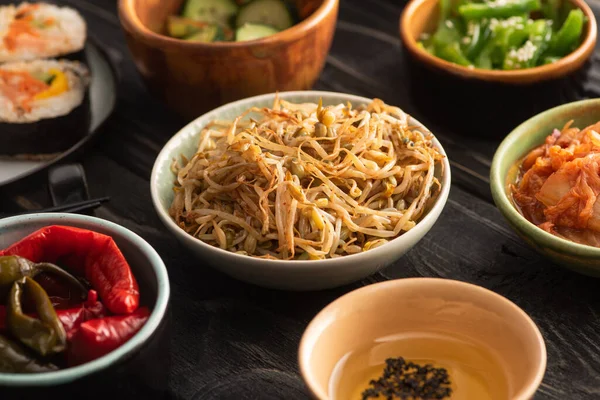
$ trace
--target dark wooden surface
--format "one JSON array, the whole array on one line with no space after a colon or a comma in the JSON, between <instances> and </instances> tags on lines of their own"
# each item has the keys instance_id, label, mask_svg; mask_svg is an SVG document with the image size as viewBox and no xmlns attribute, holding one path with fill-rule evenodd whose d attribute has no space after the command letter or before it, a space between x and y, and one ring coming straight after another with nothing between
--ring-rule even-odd
<instances>
[{"instance_id":1,"label":"dark wooden surface","mask_svg":"<svg viewBox=\"0 0 600 400\"><path fill-rule=\"evenodd\" d=\"M491 201L488 176L492 156L500 140L481 137L468 139L435 124L433 116L420 113L411 105L397 26L403 2L383 0L342 0L337 32L327 65L316 88L380 98L401 107L428 125L444 145L452 162L453 186L446 208L434 228L411 252L384 271L356 284L333 290L309 293L290 293L267 290L236 281L209 268L191 257L162 226L153 209L149 193L149 176L155 158L162 146L186 121L171 113L148 95L129 56L116 14L116 0L68 0L64 2L78 8L87 19L91 33L102 41L119 60L122 82L117 111L105 127L101 140L80 159L85 168L92 196L111 196L110 203L97 210L95 215L118 223L140 234L154 246L166 262L172 283L173 335L169 394L174 399L306 399L308 395L297 369L297 346L305 326L320 309L339 296L359 286L387 279L421 276L451 278L478 284L502 294L523 308L538 324L546 341L548 352L548 369L535 399L599 399L600 392L600 281L571 273L545 261L513 233ZM29 189L2 193L2 211L49 206L47 188L33 184ZM594 97L600 93L600 69L595 68L581 87L574 88L578 97ZM600 2L594 0L589 3L600 12Z\"/></svg>"}]
</instances>

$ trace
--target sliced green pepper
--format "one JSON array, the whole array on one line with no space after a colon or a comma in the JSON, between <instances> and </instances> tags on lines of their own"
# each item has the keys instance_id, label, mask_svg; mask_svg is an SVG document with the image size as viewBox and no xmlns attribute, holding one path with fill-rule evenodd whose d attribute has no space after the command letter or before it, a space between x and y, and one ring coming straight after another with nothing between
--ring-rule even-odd
<instances>
[{"instance_id":1,"label":"sliced green pepper","mask_svg":"<svg viewBox=\"0 0 600 400\"><path fill-rule=\"evenodd\" d=\"M432 42L436 56L450 62L465 66L471 65L471 62L466 58L462 52L459 44L461 39L460 25L460 21L453 19L447 19L438 29L432 38Z\"/></svg>"},{"instance_id":2,"label":"sliced green pepper","mask_svg":"<svg viewBox=\"0 0 600 400\"><path fill-rule=\"evenodd\" d=\"M560 9L562 0L546 0L542 3L541 10L544 17L552 21L554 26L558 26L559 22L560 14Z\"/></svg>"},{"instance_id":3,"label":"sliced green pepper","mask_svg":"<svg viewBox=\"0 0 600 400\"><path fill-rule=\"evenodd\" d=\"M438 48L436 52L437 56L447 61L463 66L468 66L473 65L463 54L458 43L455 42L440 48Z\"/></svg>"},{"instance_id":4,"label":"sliced green pepper","mask_svg":"<svg viewBox=\"0 0 600 400\"><path fill-rule=\"evenodd\" d=\"M501 69L508 53L511 49L521 47L530 34L529 23L526 17L518 16L516 17L512 17L508 20L501 22L492 25L493 31L493 48L490 53L493 65Z\"/></svg>"},{"instance_id":5,"label":"sliced green pepper","mask_svg":"<svg viewBox=\"0 0 600 400\"><path fill-rule=\"evenodd\" d=\"M560 60L562 58L560 57L555 57L547 56L542 59L542 64L545 65L554 63Z\"/></svg>"},{"instance_id":6,"label":"sliced green pepper","mask_svg":"<svg viewBox=\"0 0 600 400\"><path fill-rule=\"evenodd\" d=\"M547 49L551 40L552 30L548 20L536 20L531 26L529 30L529 38L525 44L519 48L511 50L505 58L503 68L508 70L530 68L536 66L541 56Z\"/></svg>"},{"instance_id":7,"label":"sliced green pepper","mask_svg":"<svg viewBox=\"0 0 600 400\"><path fill-rule=\"evenodd\" d=\"M464 50L463 51L466 57L471 60L475 60L481 52L486 44L492 37L492 30L489 25L489 22L485 21L476 22L474 21L470 21L471 26L469 30L471 33L471 35L467 37L469 38Z\"/></svg>"},{"instance_id":8,"label":"sliced green pepper","mask_svg":"<svg viewBox=\"0 0 600 400\"><path fill-rule=\"evenodd\" d=\"M25 348L18 344L1 335L0 336L0 372L5 373L35 373L48 372L58 370L58 367L52 364L46 364L39 361L32 357Z\"/></svg>"},{"instance_id":9,"label":"sliced green pepper","mask_svg":"<svg viewBox=\"0 0 600 400\"><path fill-rule=\"evenodd\" d=\"M540 10L541 4L539 0L498 0L493 2L481 3L473 3L461 5L458 9L459 14L466 19L497 18L507 18L534 11Z\"/></svg>"},{"instance_id":10,"label":"sliced green pepper","mask_svg":"<svg viewBox=\"0 0 600 400\"><path fill-rule=\"evenodd\" d=\"M495 45L492 41L488 41L488 42L477 57L474 63L475 67L483 69L493 69L492 57L492 53L495 47Z\"/></svg>"},{"instance_id":11,"label":"sliced green pepper","mask_svg":"<svg viewBox=\"0 0 600 400\"><path fill-rule=\"evenodd\" d=\"M0 256L0 298L3 299L7 295L11 288L13 282L23 277L34 277L40 273L45 272L54 274L64 279L72 285L78 288L84 297L87 291L80 281L70 274L56 265L48 263L34 263L22 257L16 256Z\"/></svg>"},{"instance_id":12,"label":"sliced green pepper","mask_svg":"<svg viewBox=\"0 0 600 400\"><path fill-rule=\"evenodd\" d=\"M13 283L8 301L7 320L8 329L12 334L24 344L43 356L57 353L66 349L66 333L47 294L41 286L31 278L27 277L23 277ZM29 316L24 313L22 305L22 296L27 294L35 305L39 319L34 318Z\"/></svg>"},{"instance_id":13,"label":"sliced green pepper","mask_svg":"<svg viewBox=\"0 0 600 400\"><path fill-rule=\"evenodd\" d=\"M439 3L440 9L440 13L438 21L438 29L444 25L446 20L450 17L451 10L452 4L451 0L440 0Z\"/></svg>"},{"instance_id":14,"label":"sliced green pepper","mask_svg":"<svg viewBox=\"0 0 600 400\"><path fill-rule=\"evenodd\" d=\"M585 17L581 9L576 9L570 11L563 25L553 38L548 50L548 54L554 56L564 56L571 52L577 46L582 33Z\"/></svg>"}]
</instances>

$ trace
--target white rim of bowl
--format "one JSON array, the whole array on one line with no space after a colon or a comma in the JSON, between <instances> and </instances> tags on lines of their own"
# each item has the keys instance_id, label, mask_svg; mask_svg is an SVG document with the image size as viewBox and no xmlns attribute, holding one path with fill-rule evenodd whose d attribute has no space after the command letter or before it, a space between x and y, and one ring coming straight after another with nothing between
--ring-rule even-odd
<instances>
[{"instance_id":1,"label":"white rim of bowl","mask_svg":"<svg viewBox=\"0 0 600 400\"><path fill-rule=\"evenodd\" d=\"M380 290L386 286L398 290L411 286L425 283L429 285L451 285L468 290L478 291L493 299L497 303L504 303L523 319L529 326L540 344L541 357L538 361L539 367L534 377L525 390L512 400L528 400L533 397L542 382L547 366L547 351L544 339L537 325L526 312L509 299L493 291L477 285L462 281L442 278L419 277L398 279L371 284L354 290L336 299L323 308L310 322L302 335L298 349L298 356L300 372L309 390L319 399L328 399L328 394L315 390L313 383L316 382L316 378L308 366L310 354L315 343L323 329L330 325L326 319L327 315L332 313L336 306L350 298L359 295L368 296L369 292Z\"/></svg>"},{"instance_id":2,"label":"white rim of bowl","mask_svg":"<svg viewBox=\"0 0 600 400\"><path fill-rule=\"evenodd\" d=\"M339 259L309 260L293 260L293 264L288 260L259 259L249 256L238 254L212 246L190 235L181 229L173 220L161 204L158 189L158 181L159 171L170 167L171 160L166 160L167 154L176 148L175 144L183 134L197 124L199 120L204 119L208 122L216 117L220 113L229 108L236 107L251 107L254 103L271 99L278 95L280 99L294 97L317 98L342 98L346 101L359 104L367 104L373 100L365 97L337 92L319 91L291 91L287 92L272 93L251 97L226 104L204 114L190 122L177 132L164 146L157 157L151 173L151 195L154 206L161 220L181 238L191 245L198 245L208 250L218 252L223 256L231 257L232 261L238 260L242 261L258 260L263 268L280 269L284 264L286 268L298 267L307 270L311 267L322 268L324 263L329 263L331 268L346 268L339 263ZM426 215L421 218L415 227L383 245L365 252L344 256L343 259L358 262L378 255L387 248L403 238L408 239L414 236L418 235L416 227L433 218L433 214L441 213L446 203L451 188L451 172L448 157L440 142L433 133L433 143L444 156L442 163L443 167L442 188L435 202ZM416 122L419 127L431 132L427 127L407 113L410 119Z\"/></svg>"},{"instance_id":3,"label":"white rim of bowl","mask_svg":"<svg viewBox=\"0 0 600 400\"><path fill-rule=\"evenodd\" d=\"M85 364L52 372L30 374L0 373L0 385L17 387L22 386L45 386L65 384L106 369L116 364L123 358L133 353L141 347L149 340L165 317L170 294L170 288L168 275L166 267L156 250L141 237L128 229L113 222L95 217L64 213L39 213L10 217L0 220L0 229L19 224L25 221L36 221L40 222L47 221L48 225L62 224L68 226L70 222L91 224L104 227L116 233L140 248L148 257L152 268L156 276L157 284L157 297L149 318L142 328L134 336L121 346L106 355Z\"/></svg>"}]
</instances>

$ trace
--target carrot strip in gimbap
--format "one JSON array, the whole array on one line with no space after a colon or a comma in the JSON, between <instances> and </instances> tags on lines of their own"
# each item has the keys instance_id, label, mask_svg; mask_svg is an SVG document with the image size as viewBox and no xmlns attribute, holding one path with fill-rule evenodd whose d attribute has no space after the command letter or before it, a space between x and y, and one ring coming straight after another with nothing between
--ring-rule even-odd
<instances>
[{"instance_id":1,"label":"carrot strip in gimbap","mask_svg":"<svg viewBox=\"0 0 600 400\"><path fill-rule=\"evenodd\" d=\"M60 60L36 60L27 62L7 63L0 66L0 155L33 154L47 154L66 150L88 131L89 120L89 104L87 92L90 80L89 71L84 65L76 61Z\"/></svg>"}]
</instances>

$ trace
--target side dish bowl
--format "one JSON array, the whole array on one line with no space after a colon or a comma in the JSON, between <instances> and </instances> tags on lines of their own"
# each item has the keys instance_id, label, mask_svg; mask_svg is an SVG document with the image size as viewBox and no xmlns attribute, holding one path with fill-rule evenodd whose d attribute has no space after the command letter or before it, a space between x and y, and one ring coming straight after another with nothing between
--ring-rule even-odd
<instances>
[{"instance_id":1,"label":"side dish bowl","mask_svg":"<svg viewBox=\"0 0 600 400\"><path fill-rule=\"evenodd\" d=\"M527 69L506 71L502 70L492 70L466 67L455 64L434 56L418 46L416 42L422 33L431 31L439 15L438 0L411 0L403 11L400 22L400 35L405 46L411 56L427 67L464 78L493 82L497 82L509 84L530 84L536 82L558 78L569 74L580 68L593 53L597 37L597 25L594 13L584 0L569 0L573 6L582 10L587 19L587 23L584 29L582 42L576 50L552 64Z\"/></svg>"},{"instance_id":2,"label":"side dish bowl","mask_svg":"<svg viewBox=\"0 0 600 400\"><path fill-rule=\"evenodd\" d=\"M585 0L568 0L573 6L581 9L588 20L583 29L582 43L575 51L553 64L527 69L510 71L488 70L459 66L436 57L416 45L419 36L435 27L439 13L439 0L411 0L404 10L400 19L399 28L410 78L408 82L411 96L417 108L423 113L435 110L430 116L432 122L467 136L503 138L508 131L531 116L553 107L581 98L577 88L586 80L591 64L588 60L592 54L597 40L597 23L593 12ZM465 122L465 113L469 114L469 121Z\"/></svg>"},{"instance_id":3,"label":"side dish bowl","mask_svg":"<svg viewBox=\"0 0 600 400\"><path fill-rule=\"evenodd\" d=\"M180 131L167 143L158 156L154 165L151 177L151 194L156 211L165 225L189 250L196 255L200 263L206 263L238 279L262 286L290 290L315 290L339 286L353 282L372 274L388 265L399 258L417 243L431 228L439 216L446 202L450 188L450 166L446 156L442 162L443 167L437 171L437 176L442 185L442 189L431 208L415 227L385 245L357 254L332 259L299 261L267 260L237 254L214 247L188 234L177 225L168 213L174 196L173 187L176 177L171 168L172 161L182 156L191 157L197 148L199 133L204 126L214 119L225 120L232 120L250 107L271 107L277 94L268 94L235 102L216 109L194 120ZM324 105L329 105L350 102L355 106L370 103L370 99L346 94L312 91L279 93L280 98L288 101L300 103L317 103L321 97ZM411 125L425 128L417 121L411 118ZM445 156L443 149L438 141L434 139L434 143Z\"/></svg>"},{"instance_id":4,"label":"side dish bowl","mask_svg":"<svg viewBox=\"0 0 600 400\"><path fill-rule=\"evenodd\" d=\"M245 42L219 42L209 43L193 42L172 38L161 34L168 16L177 13L182 4L183 0L119 0L119 15L126 39L137 68L150 90L163 100L174 110L187 117L192 118L223 104L251 96L277 91L309 89L319 77L332 42L338 11L338 0L299 0L298 5L308 5L315 10L310 16L290 28L269 37Z\"/></svg>"},{"instance_id":5,"label":"side dish bowl","mask_svg":"<svg viewBox=\"0 0 600 400\"><path fill-rule=\"evenodd\" d=\"M515 231L520 236L538 252L554 262L587 275L600 276L600 249L575 243L555 236L539 228L530 222L517 211L511 199L507 180L510 169L531 150L544 142L545 138L555 129L561 129L567 121L574 120L573 126L583 128L600 120L600 99L592 99L566 104L549 110L537 115L521 124L508 135L500 145L494 156L490 176L492 195L498 208Z\"/></svg>"},{"instance_id":6,"label":"side dish bowl","mask_svg":"<svg viewBox=\"0 0 600 400\"><path fill-rule=\"evenodd\" d=\"M141 237L127 229L112 222L89 216L57 213L58 214L35 214L11 217L0 220L0 250L5 248L40 228L51 225L62 225L86 229L105 234L113 238L127 260L139 284L142 302L151 308L150 317L140 331L124 344L107 355L82 365L52 372L32 374L10 374L0 373L0 386L3 393L13 390L16 397L53 393L58 394L66 390L71 394L79 393L96 398L93 392L103 393L105 384L99 383L110 381L110 393L127 393L125 389L137 386L154 395L166 389L168 350L168 306L170 294L169 279L165 265L155 250ZM155 366L157 358L161 360L161 366Z\"/></svg>"},{"instance_id":7,"label":"side dish bowl","mask_svg":"<svg viewBox=\"0 0 600 400\"><path fill-rule=\"evenodd\" d=\"M316 399L323 400L330 399L330 380L338 362L363 346L395 336L418 333L455 335L489 348L503 366L512 400L530 400L541 383L546 367L546 350L543 338L538 328L528 315L511 301L487 289L467 283L452 280L432 278L407 278L369 285L342 296L323 309L310 323L304 333L299 346L299 363L302 376ZM402 356L395 354L387 357Z\"/></svg>"}]
</instances>

